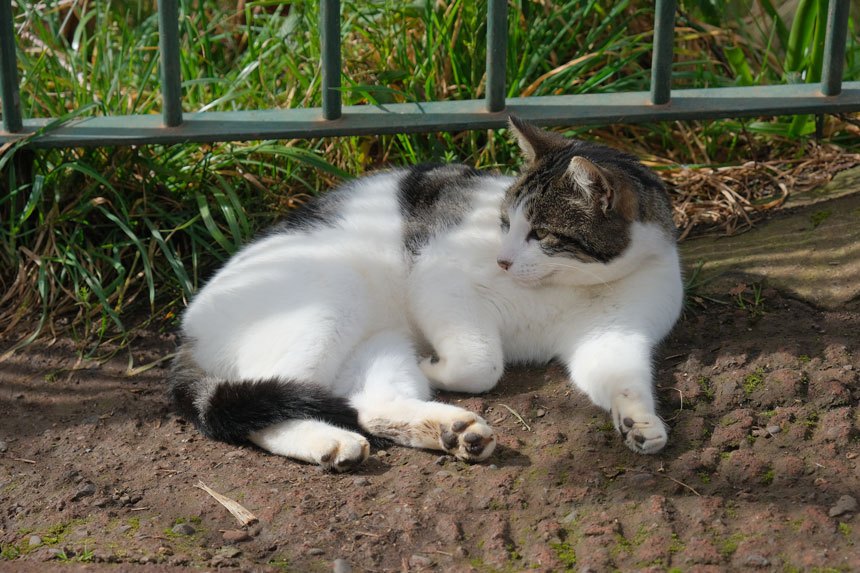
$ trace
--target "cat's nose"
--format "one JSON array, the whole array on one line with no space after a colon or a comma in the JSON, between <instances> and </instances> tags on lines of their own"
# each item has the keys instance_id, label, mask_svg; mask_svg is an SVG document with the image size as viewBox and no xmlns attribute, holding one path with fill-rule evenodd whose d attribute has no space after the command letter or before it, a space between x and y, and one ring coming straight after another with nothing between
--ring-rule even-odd
<instances>
[{"instance_id":1,"label":"cat's nose","mask_svg":"<svg viewBox=\"0 0 860 573\"><path fill-rule=\"evenodd\" d=\"M499 258L498 260L497 258L497 263L503 270L507 271L513 263L510 261L505 259Z\"/></svg>"}]
</instances>

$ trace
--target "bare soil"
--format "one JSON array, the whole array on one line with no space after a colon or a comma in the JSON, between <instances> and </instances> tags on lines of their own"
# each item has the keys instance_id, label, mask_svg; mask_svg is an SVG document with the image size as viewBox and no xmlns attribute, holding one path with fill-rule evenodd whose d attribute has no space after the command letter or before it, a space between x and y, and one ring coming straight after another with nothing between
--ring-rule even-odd
<instances>
[{"instance_id":1,"label":"bare soil","mask_svg":"<svg viewBox=\"0 0 860 573\"><path fill-rule=\"evenodd\" d=\"M144 566L157 571L224 568L253 571L537 570L714 571L754 569L788 571L860 570L860 524L855 517L860 489L858 374L860 367L860 312L825 312L767 289L756 295L748 288L745 306L710 304L686 315L654 357L662 414L671 428L669 446L656 456L644 457L627 450L616 436L608 417L569 385L560 366L513 368L494 391L480 397L443 394L439 398L481 412L497 430L500 447L486 463L469 465L436 453L393 446L374 451L366 466L351 474L332 474L249 447L239 448L204 440L191 425L169 411L164 390L165 362L129 377L127 351L104 363L79 361L69 340L33 344L0 365L0 571L36 571L53 567L124 570ZM143 334L132 347L135 366L152 362L175 350L172 334ZM260 521L246 528L197 485L200 481L254 513Z\"/></svg>"}]
</instances>

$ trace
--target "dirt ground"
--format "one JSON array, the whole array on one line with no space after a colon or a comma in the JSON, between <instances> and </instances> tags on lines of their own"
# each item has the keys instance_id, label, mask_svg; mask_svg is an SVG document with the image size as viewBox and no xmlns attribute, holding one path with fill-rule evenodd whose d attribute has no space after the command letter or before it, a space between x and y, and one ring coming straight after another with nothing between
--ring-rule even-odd
<instances>
[{"instance_id":1,"label":"dirt ground","mask_svg":"<svg viewBox=\"0 0 860 573\"><path fill-rule=\"evenodd\" d=\"M334 474L258 451L207 441L169 410L164 392L165 362L129 377L127 352L104 364L78 362L68 340L34 344L0 365L0 571L37 571L53 567L124 570L144 566L157 572L193 568L259 571L504 571L573 569L579 571L718 571L755 569L783 571L860 571L860 524L855 517L860 489L860 422L856 408L860 394L860 311L821 311L772 290L749 287L740 296L724 293L725 305L706 301L684 317L654 357L663 415L671 429L669 446L657 456L644 457L625 449L606 415L569 387L559 366L512 369L493 392L481 396L443 395L439 398L481 412L497 430L500 447L485 463L468 465L437 453L394 447L374 451L367 465L354 473ZM149 333L133 345L134 366L155 361L176 348L172 334ZM260 520L247 528L196 484L200 482L238 502Z\"/></svg>"}]
</instances>

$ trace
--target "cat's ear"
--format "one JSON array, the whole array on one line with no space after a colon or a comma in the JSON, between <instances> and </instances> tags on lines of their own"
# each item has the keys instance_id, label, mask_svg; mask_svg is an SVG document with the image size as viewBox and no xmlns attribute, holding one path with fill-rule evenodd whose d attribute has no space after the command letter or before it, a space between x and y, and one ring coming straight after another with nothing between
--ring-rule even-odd
<instances>
[{"instance_id":1,"label":"cat's ear","mask_svg":"<svg viewBox=\"0 0 860 573\"><path fill-rule=\"evenodd\" d=\"M559 147L566 145L568 141L565 137L556 133L543 130L534 125L515 116L511 115L509 118L509 127L514 134L524 155L529 162L533 162L538 158Z\"/></svg>"},{"instance_id":2,"label":"cat's ear","mask_svg":"<svg viewBox=\"0 0 860 573\"><path fill-rule=\"evenodd\" d=\"M617 210L627 221L632 221L635 215L635 196L627 186L617 177L613 177L611 173L585 158L581 156L574 156L571 160L566 173L578 187L586 194L588 198L603 214L608 216L611 210Z\"/></svg>"}]
</instances>

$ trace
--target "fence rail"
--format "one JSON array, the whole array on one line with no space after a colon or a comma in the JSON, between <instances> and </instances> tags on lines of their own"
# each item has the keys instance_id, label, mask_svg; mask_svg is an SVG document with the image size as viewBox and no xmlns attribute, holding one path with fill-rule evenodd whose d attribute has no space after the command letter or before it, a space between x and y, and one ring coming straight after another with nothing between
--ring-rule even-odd
<instances>
[{"instance_id":1,"label":"fence rail","mask_svg":"<svg viewBox=\"0 0 860 573\"><path fill-rule=\"evenodd\" d=\"M860 82L842 82L848 21L848 0L829 0L824 66L821 83L725 88L671 90L675 0L657 0L655 11L655 39L650 92L634 92L505 98L507 0L488 0L488 9L486 98L477 100L345 106L341 102L340 0L320 0L322 64L322 107L228 112L183 113L181 107L181 86L179 54L178 0L160 0L158 4L163 107L162 115L101 116L77 119L39 133L54 120L42 118L22 119L11 7L11 0L0 0L0 72L3 120L0 145L29 136L28 146L35 148L229 141L500 128L506 125L508 114L515 114L541 125L583 125L752 116L860 112Z\"/></svg>"}]
</instances>

